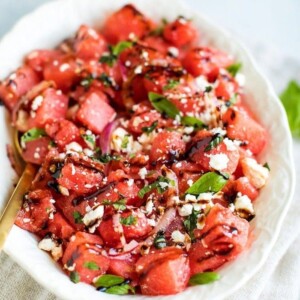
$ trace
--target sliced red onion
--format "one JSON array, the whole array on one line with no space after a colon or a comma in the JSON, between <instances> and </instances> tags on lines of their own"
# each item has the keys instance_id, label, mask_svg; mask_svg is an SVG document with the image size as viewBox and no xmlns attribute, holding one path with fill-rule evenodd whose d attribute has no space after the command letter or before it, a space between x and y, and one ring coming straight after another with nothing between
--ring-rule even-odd
<instances>
[{"instance_id":1,"label":"sliced red onion","mask_svg":"<svg viewBox=\"0 0 300 300\"><path fill-rule=\"evenodd\" d=\"M119 120L115 120L111 122L104 128L104 129L101 134L100 137L99 145L101 150L103 154L109 154L111 149L110 148L110 143L112 134L119 124Z\"/></svg>"},{"instance_id":2,"label":"sliced red onion","mask_svg":"<svg viewBox=\"0 0 300 300\"><path fill-rule=\"evenodd\" d=\"M149 246L152 245L154 239L156 234L160 231L165 231L169 226L176 216L176 209L173 207L172 207L167 210L158 222L156 226L153 230L150 235L143 243L141 244Z\"/></svg>"}]
</instances>

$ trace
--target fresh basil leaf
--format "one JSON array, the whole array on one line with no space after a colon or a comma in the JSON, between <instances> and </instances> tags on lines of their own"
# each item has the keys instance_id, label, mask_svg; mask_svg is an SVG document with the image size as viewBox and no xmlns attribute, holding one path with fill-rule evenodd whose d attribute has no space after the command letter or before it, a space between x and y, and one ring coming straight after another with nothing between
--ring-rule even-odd
<instances>
[{"instance_id":1,"label":"fresh basil leaf","mask_svg":"<svg viewBox=\"0 0 300 300\"><path fill-rule=\"evenodd\" d=\"M227 182L227 181L222 174L218 174L214 172L208 172L200 177L191 187L189 187L185 194L199 195L201 193L209 192L213 192L215 193L219 191L224 187Z\"/></svg>"},{"instance_id":2,"label":"fresh basil leaf","mask_svg":"<svg viewBox=\"0 0 300 300\"><path fill-rule=\"evenodd\" d=\"M89 261L84 263L84 267L91 270L100 270L100 268L96 263L92 261Z\"/></svg>"},{"instance_id":3,"label":"fresh basil leaf","mask_svg":"<svg viewBox=\"0 0 300 300\"><path fill-rule=\"evenodd\" d=\"M96 142L96 138L94 134L83 134L81 135L85 142L88 146L89 148L94 149L95 147Z\"/></svg>"},{"instance_id":4,"label":"fresh basil leaf","mask_svg":"<svg viewBox=\"0 0 300 300\"><path fill-rule=\"evenodd\" d=\"M193 126L195 128L205 128L206 126L202 121L194 117L189 116L185 116L181 118L181 123L186 126Z\"/></svg>"},{"instance_id":5,"label":"fresh basil leaf","mask_svg":"<svg viewBox=\"0 0 300 300\"><path fill-rule=\"evenodd\" d=\"M122 295L130 294L128 293L131 292L133 294L135 294L135 288L128 284L121 284L123 285L119 285L108 288L105 292L109 294Z\"/></svg>"},{"instance_id":6,"label":"fresh basil leaf","mask_svg":"<svg viewBox=\"0 0 300 300\"><path fill-rule=\"evenodd\" d=\"M111 77L109 77L106 73L102 73L97 79L101 81L104 85L104 86L109 87L113 86L113 82Z\"/></svg>"},{"instance_id":7,"label":"fresh basil leaf","mask_svg":"<svg viewBox=\"0 0 300 300\"><path fill-rule=\"evenodd\" d=\"M166 98L162 95L156 93L150 92L148 93L148 97L152 105L155 109L161 113L164 113L169 117L173 119L175 119L177 115L180 116L180 112L176 106Z\"/></svg>"},{"instance_id":8,"label":"fresh basil leaf","mask_svg":"<svg viewBox=\"0 0 300 300\"><path fill-rule=\"evenodd\" d=\"M226 68L229 73L234 77L235 77L237 73L238 73L242 66L242 64L240 63L235 63L231 65Z\"/></svg>"},{"instance_id":9,"label":"fresh basil leaf","mask_svg":"<svg viewBox=\"0 0 300 300\"><path fill-rule=\"evenodd\" d=\"M76 224L80 224L84 221L82 221L83 217L78 211L74 211L73 213L73 217Z\"/></svg>"},{"instance_id":10,"label":"fresh basil leaf","mask_svg":"<svg viewBox=\"0 0 300 300\"><path fill-rule=\"evenodd\" d=\"M189 281L189 285L193 286L196 285L208 284L218 280L220 279L220 275L218 273L212 272L205 272L201 273L198 273L192 276L191 277Z\"/></svg>"},{"instance_id":11,"label":"fresh basil leaf","mask_svg":"<svg viewBox=\"0 0 300 300\"><path fill-rule=\"evenodd\" d=\"M35 140L46 135L44 129L36 128L32 128L22 135L21 140L21 144L22 146L26 144L27 142Z\"/></svg>"},{"instance_id":12,"label":"fresh basil leaf","mask_svg":"<svg viewBox=\"0 0 300 300\"><path fill-rule=\"evenodd\" d=\"M204 151L206 152L211 150L217 147L223 140L224 139L223 136L217 133L217 134L214 135L209 143L205 148Z\"/></svg>"},{"instance_id":13,"label":"fresh basil leaf","mask_svg":"<svg viewBox=\"0 0 300 300\"><path fill-rule=\"evenodd\" d=\"M133 43L128 41L123 41L119 42L119 43L112 47L112 52L115 56L119 56L124 50L133 46Z\"/></svg>"},{"instance_id":14,"label":"fresh basil leaf","mask_svg":"<svg viewBox=\"0 0 300 300\"><path fill-rule=\"evenodd\" d=\"M270 172L270 167L268 163L267 162L262 166L268 169Z\"/></svg>"},{"instance_id":15,"label":"fresh basil leaf","mask_svg":"<svg viewBox=\"0 0 300 300\"><path fill-rule=\"evenodd\" d=\"M74 271L73 270L70 274L70 280L74 283L76 283L80 282L80 276L78 272Z\"/></svg>"},{"instance_id":16,"label":"fresh basil leaf","mask_svg":"<svg viewBox=\"0 0 300 300\"><path fill-rule=\"evenodd\" d=\"M104 206L105 205L109 205L113 206L116 210L122 211L126 209L126 200L124 199L120 199L122 200L119 200L115 202L114 202L107 200L103 201Z\"/></svg>"},{"instance_id":17,"label":"fresh basil leaf","mask_svg":"<svg viewBox=\"0 0 300 300\"><path fill-rule=\"evenodd\" d=\"M156 36L161 36L163 32L165 27L168 22L164 17L161 21L161 25L157 27L149 33L149 35Z\"/></svg>"},{"instance_id":18,"label":"fresh basil leaf","mask_svg":"<svg viewBox=\"0 0 300 300\"><path fill-rule=\"evenodd\" d=\"M193 209L192 212L192 214L187 217L184 221L184 225L192 241L194 241L195 240L194 231L197 228L198 216L200 212Z\"/></svg>"},{"instance_id":19,"label":"fresh basil leaf","mask_svg":"<svg viewBox=\"0 0 300 300\"><path fill-rule=\"evenodd\" d=\"M130 135L126 134L128 135L125 135L122 141L121 146L122 149L126 149L128 145L129 141L129 139Z\"/></svg>"},{"instance_id":20,"label":"fresh basil leaf","mask_svg":"<svg viewBox=\"0 0 300 300\"><path fill-rule=\"evenodd\" d=\"M225 102L225 105L228 107L230 107L237 103L237 94L235 93L229 100Z\"/></svg>"},{"instance_id":21,"label":"fresh basil leaf","mask_svg":"<svg viewBox=\"0 0 300 300\"><path fill-rule=\"evenodd\" d=\"M180 80L169 79L168 82L163 88L164 91L172 89L178 86L180 82L178 81Z\"/></svg>"},{"instance_id":22,"label":"fresh basil leaf","mask_svg":"<svg viewBox=\"0 0 300 300\"><path fill-rule=\"evenodd\" d=\"M212 91L213 87L210 85L206 86L206 87L204 91L206 93L208 93Z\"/></svg>"},{"instance_id":23,"label":"fresh basil leaf","mask_svg":"<svg viewBox=\"0 0 300 300\"><path fill-rule=\"evenodd\" d=\"M130 215L127 217L122 217L120 218L120 222L121 224L126 226L135 225L137 222L137 217L132 216L134 215Z\"/></svg>"},{"instance_id":24,"label":"fresh basil leaf","mask_svg":"<svg viewBox=\"0 0 300 300\"><path fill-rule=\"evenodd\" d=\"M119 276L107 274L103 275L96 280L95 285L97 288L102 287L108 288L113 286L118 285L124 282L125 280L124 278Z\"/></svg>"},{"instance_id":25,"label":"fresh basil leaf","mask_svg":"<svg viewBox=\"0 0 300 300\"><path fill-rule=\"evenodd\" d=\"M158 121L154 121L151 125L152 126L146 127L142 127L142 131L146 133L152 133L150 132L154 131L158 124Z\"/></svg>"},{"instance_id":26,"label":"fresh basil leaf","mask_svg":"<svg viewBox=\"0 0 300 300\"><path fill-rule=\"evenodd\" d=\"M102 55L99 61L102 63L105 63L109 65L109 66L113 66L121 52L130 47L134 44L133 43L128 41L123 41L121 42L120 42L114 46L110 47L110 53Z\"/></svg>"},{"instance_id":27,"label":"fresh basil leaf","mask_svg":"<svg viewBox=\"0 0 300 300\"><path fill-rule=\"evenodd\" d=\"M154 244L155 248L160 249L165 248L167 246L165 236L163 231L158 231L158 232L155 237L154 240Z\"/></svg>"},{"instance_id":28,"label":"fresh basil leaf","mask_svg":"<svg viewBox=\"0 0 300 300\"><path fill-rule=\"evenodd\" d=\"M174 185L174 182L170 181L168 178L161 176L160 175L156 181L146 186L139 190L138 194L139 198L144 198L145 195L149 192L155 189L160 193L162 193L168 189L169 184Z\"/></svg>"},{"instance_id":29,"label":"fresh basil leaf","mask_svg":"<svg viewBox=\"0 0 300 300\"><path fill-rule=\"evenodd\" d=\"M96 152L94 159L95 159L103 163L108 163L112 161L118 161L122 158L120 156L116 155L111 155L107 153L103 154L100 153L102 152Z\"/></svg>"},{"instance_id":30,"label":"fresh basil leaf","mask_svg":"<svg viewBox=\"0 0 300 300\"><path fill-rule=\"evenodd\" d=\"M285 109L287 116L289 124L290 129L294 137L296 137L300 138L300 85L295 81L290 81L288 85L285 90L284 90L280 96L280 98Z\"/></svg>"},{"instance_id":31,"label":"fresh basil leaf","mask_svg":"<svg viewBox=\"0 0 300 300\"><path fill-rule=\"evenodd\" d=\"M86 89L88 89L90 87L94 80L94 77L92 75L88 75L88 76L81 80L80 85L84 87Z\"/></svg>"}]
</instances>

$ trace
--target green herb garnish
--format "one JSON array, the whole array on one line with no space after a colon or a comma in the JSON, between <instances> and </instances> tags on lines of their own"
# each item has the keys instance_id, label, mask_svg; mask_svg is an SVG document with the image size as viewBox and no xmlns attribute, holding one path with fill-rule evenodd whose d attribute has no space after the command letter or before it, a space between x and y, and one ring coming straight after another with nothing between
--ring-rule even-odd
<instances>
[{"instance_id":1,"label":"green herb garnish","mask_svg":"<svg viewBox=\"0 0 300 300\"><path fill-rule=\"evenodd\" d=\"M83 217L78 211L74 211L73 213L73 217L76 224L80 224L84 221L82 221Z\"/></svg>"},{"instance_id":2,"label":"green herb garnish","mask_svg":"<svg viewBox=\"0 0 300 300\"><path fill-rule=\"evenodd\" d=\"M172 89L178 86L180 82L178 81L180 80L169 79L168 82L163 88L164 91Z\"/></svg>"},{"instance_id":3,"label":"green herb garnish","mask_svg":"<svg viewBox=\"0 0 300 300\"><path fill-rule=\"evenodd\" d=\"M112 161L117 161L121 159L121 157L117 155L112 155L107 153L103 154L101 154L101 151L97 151L99 152L96 152L96 154L94 158L95 159L103 163L108 163Z\"/></svg>"},{"instance_id":4,"label":"green herb garnish","mask_svg":"<svg viewBox=\"0 0 300 300\"><path fill-rule=\"evenodd\" d=\"M122 285L115 286L108 288L105 292L109 294L122 295L130 294L128 293L131 292L133 294L135 294L135 288L128 284L120 284Z\"/></svg>"},{"instance_id":5,"label":"green herb garnish","mask_svg":"<svg viewBox=\"0 0 300 300\"><path fill-rule=\"evenodd\" d=\"M208 172L200 177L191 187L189 187L185 194L199 195L200 193L211 192L217 193L218 192L224 187L228 180L227 174L220 174L213 172Z\"/></svg>"},{"instance_id":6,"label":"green herb garnish","mask_svg":"<svg viewBox=\"0 0 300 300\"><path fill-rule=\"evenodd\" d=\"M157 189L157 190L160 194L164 192L168 189L169 185L169 184L174 185L175 183L171 180L165 177L161 176L159 176L157 180L154 182L146 186L139 190L138 194L139 198L144 198L145 195L149 192L155 189Z\"/></svg>"},{"instance_id":7,"label":"green herb garnish","mask_svg":"<svg viewBox=\"0 0 300 300\"><path fill-rule=\"evenodd\" d=\"M237 73L238 73L242 66L242 64L240 63L237 63L233 64L229 66L226 68L229 73L234 77L235 77Z\"/></svg>"},{"instance_id":8,"label":"green herb garnish","mask_svg":"<svg viewBox=\"0 0 300 300\"><path fill-rule=\"evenodd\" d=\"M212 91L213 87L209 85L210 86L206 86L204 92L206 92L207 93Z\"/></svg>"},{"instance_id":9,"label":"green herb garnish","mask_svg":"<svg viewBox=\"0 0 300 300\"><path fill-rule=\"evenodd\" d=\"M90 87L94 80L94 78L91 74L89 75L83 79L81 80L80 85L84 87L86 89L90 88Z\"/></svg>"},{"instance_id":10,"label":"green herb garnish","mask_svg":"<svg viewBox=\"0 0 300 300\"><path fill-rule=\"evenodd\" d=\"M155 248L160 249L165 248L167 246L165 236L163 231L158 231L154 239L154 244Z\"/></svg>"},{"instance_id":11,"label":"green herb garnish","mask_svg":"<svg viewBox=\"0 0 300 300\"><path fill-rule=\"evenodd\" d=\"M122 217L120 218L120 222L121 224L126 226L135 225L137 222L137 217L132 216L134 215L130 215L127 217Z\"/></svg>"},{"instance_id":12,"label":"green herb garnish","mask_svg":"<svg viewBox=\"0 0 300 300\"><path fill-rule=\"evenodd\" d=\"M220 275L218 273L212 272L205 272L201 273L198 273L192 276L191 277L189 281L189 285L193 286L196 285L208 284L218 280L220 279Z\"/></svg>"},{"instance_id":13,"label":"green herb garnish","mask_svg":"<svg viewBox=\"0 0 300 300\"><path fill-rule=\"evenodd\" d=\"M121 52L130 47L134 44L133 43L128 41L123 41L121 42L120 42L114 46L110 47L110 52L107 54L102 55L99 61L102 63L108 64L109 66L113 66L113 65L117 59Z\"/></svg>"},{"instance_id":14,"label":"green herb garnish","mask_svg":"<svg viewBox=\"0 0 300 300\"><path fill-rule=\"evenodd\" d=\"M80 282L80 276L78 272L74 271L73 270L70 274L70 280L74 283L76 283Z\"/></svg>"},{"instance_id":15,"label":"green herb garnish","mask_svg":"<svg viewBox=\"0 0 300 300\"><path fill-rule=\"evenodd\" d=\"M195 240L194 231L197 228L198 216L200 213L200 212L193 209L192 212L192 214L187 217L184 221L184 225L192 241L194 241Z\"/></svg>"},{"instance_id":16,"label":"green herb garnish","mask_svg":"<svg viewBox=\"0 0 300 300\"><path fill-rule=\"evenodd\" d=\"M121 146L122 149L126 149L128 145L129 141L129 139L130 135L126 134L128 135L125 135L122 141Z\"/></svg>"},{"instance_id":17,"label":"green herb garnish","mask_svg":"<svg viewBox=\"0 0 300 300\"><path fill-rule=\"evenodd\" d=\"M300 85L295 81L290 81L288 85L285 90L284 90L280 96L280 98L285 109L287 116L289 124L290 129L294 137L296 137L300 138Z\"/></svg>"},{"instance_id":18,"label":"green herb garnish","mask_svg":"<svg viewBox=\"0 0 300 300\"><path fill-rule=\"evenodd\" d=\"M185 116L181 118L181 123L186 126L193 126L195 129L199 129L207 127L202 121L194 117L189 116Z\"/></svg>"},{"instance_id":19,"label":"green herb garnish","mask_svg":"<svg viewBox=\"0 0 300 300\"><path fill-rule=\"evenodd\" d=\"M104 205L108 205L112 206L117 210L122 211L126 209L126 201L125 199L121 199L119 200L115 202L114 202L107 200L103 201L103 203Z\"/></svg>"},{"instance_id":20,"label":"green herb garnish","mask_svg":"<svg viewBox=\"0 0 300 300\"><path fill-rule=\"evenodd\" d=\"M105 85L103 86L110 87L114 85L114 84L111 77L109 77L106 73L102 73L97 79L98 79Z\"/></svg>"},{"instance_id":21,"label":"green herb garnish","mask_svg":"<svg viewBox=\"0 0 300 300\"><path fill-rule=\"evenodd\" d=\"M180 116L180 112L176 106L166 98L162 95L156 93L150 92L148 93L148 97L152 105L155 109L161 113L164 113L169 117L175 120L176 116Z\"/></svg>"},{"instance_id":22,"label":"green herb garnish","mask_svg":"<svg viewBox=\"0 0 300 300\"><path fill-rule=\"evenodd\" d=\"M96 138L94 134L83 134L81 135L85 142L89 148L94 149L95 147L96 142Z\"/></svg>"},{"instance_id":23,"label":"green herb garnish","mask_svg":"<svg viewBox=\"0 0 300 300\"><path fill-rule=\"evenodd\" d=\"M99 277L95 283L95 285L97 288L100 287L110 287L121 284L122 283L126 280L122 277L114 275L107 274L105 275L101 275L103 276Z\"/></svg>"},{"instance_id":24,"label":"green herb garnish","mask_svg":"<svg viewBox=\"0 0 300 300\"><path fill-rule=\"evenodd\" d=\"M36 128L32 128L22 135L21 139L21 143L22 147L26 143L30 141L32 141L42 137L46 135L46 133L44 129Z\"/></svg>"},{"instance_id":25,"label":"green herb garnish","mask_svg":"<svg viewBox=\"0 0 300 300\"><path fill-rule=\"evenodd\" d=\"M100 270L100 268L96 263L92 261L87 261L89 262L85 262L83 266L88 269L93 270Z\"/></svg>"},{"instance_id":26,"label":"green herb garnish","mask_svg":"<svg viewBox=\"0 0 300 300\"><path fill-rule=\"evenodd\" d=\"M204 151L206 151L206 152L211 150L217 147L223 140L224 139L223 136L218 133L214 135L209 143L205 148Z\"/></svg>"},{"instance_id":27,"label":"green herb garnish","mask_svg":"<svg viewBox=\"0 0 300 300\"><path fill-rule=\"evenodd\" d=\"M267 162L262 166L268 169L270 172L270 167L268 163Z\"/></svg>"},{"instance_id":28,"label":"green herb garnish","mask_svg":"<svg viewBox=\"0 0 300 300\"><path fill-rule=\"evenodd\" d=\"M146 127L142 127L142 131L146 133L152 133L150 132L154 131L158 124L158 121L154 121L151 125L152 126Z\"/></svg>"}]
</instances>

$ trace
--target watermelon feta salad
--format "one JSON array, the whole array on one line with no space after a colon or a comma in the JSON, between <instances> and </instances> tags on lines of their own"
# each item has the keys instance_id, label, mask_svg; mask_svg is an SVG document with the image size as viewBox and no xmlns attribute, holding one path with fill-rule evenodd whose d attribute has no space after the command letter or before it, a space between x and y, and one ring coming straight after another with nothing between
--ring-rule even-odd
<instances>
[{"instance_id":1,"label":"watermelon feta salad","mask_svg":"<svg viewBox=\"0 0 300 300\"><path fill-rule=\"evenodd\" d=\"M246 104L243 89L244 78L240 71L242 65L220 49L201 45L201 35L193 26L193 21L181 16L174 20L155 23L131 5L127 5L109 16L102 27L96 29L86 25L81 25L75 35L65 40L53 50L39 49L27 54L24 64L0 83L0 98L10 113L13 125L19 133L23 159L28 163L37 165L37 174L24 198L23 206L16 219L16 225L37 235L39 239L38 247L50 254L74 283L82 282L95 286L99 291L114 294L168 295L181 292L190 285L209 283L220 278L216 271L224 264L235 259L248 246L249 223L255 216L253 203L269 177L269 166L256 160L268 141L268 135Z\"/></svg>"}]
</instances>

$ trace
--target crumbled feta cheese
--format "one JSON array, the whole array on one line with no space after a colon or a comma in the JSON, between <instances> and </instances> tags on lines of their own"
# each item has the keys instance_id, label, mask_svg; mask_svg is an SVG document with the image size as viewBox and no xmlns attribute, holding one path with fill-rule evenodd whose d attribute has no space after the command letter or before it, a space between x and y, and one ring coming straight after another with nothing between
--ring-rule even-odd
<instances>
[{"instance_id":1,"label":"crumbled feta cheese","mask_svg":"<svg viewBox=\"0 0 300 300\"><path fill-rule=\"evenodd\" d=\"M82 220L85 225L88 226L89 226L95 223L95 221L96 221L102 218L104 213L104 206L102 205L100 205L95 208L94 208L86 214L85 215Z\"/></svg>"},{"instance_id":2,"label":"crumbled feta cheese","mask_svg":"<svg viewBox=\"0 0 300 300\"><path fill-rule=\"evenodd\" d=\"M69 196L69 190L63 186L61 184L60 186L59 184L58 189L62 195L67 196Z\"/></svg>"},{"instance_id":3,"label":"crumbled feta cheese","mask_svg":"<svg viewBox=\"0 0 300 300\"><path fill-rule=\"evenodd\" d=\"M147 222L150 226L155 227L156 225L156 221L153 219L147 219Z\"/></svg>"},{"instance_id":4,"label":"crumbled feta cheese","mask_svg":"<svg viewBox=\"0 0 300 300\"><path fill-rule=\"evenodd\" d=\"M242 210L244 210L250 213L250 214L254 214L254 209L251 201L248 196L244 195L238 195L234 202L235 208L237 211Z\"/></svg>"},{"instance_id":5,"label":"crumbled feta cheese","mask_svg":"<svg viewBox=\"0 0 300 300\"><path fill-rule=\"evenodd\" d=\"M223 141L226 146L227 150L230 151L235 151L237 148L235 143L231 140L227 138L226 137Z\"/></svg>"},{"instance_id":6,"label":"crumbled feta cheese","mask_svg":"<svg viewBox=\"0 0 300 300\"><path fill-rule=\"evenodd\" d=\"M66 149L67 153L78 152L82 152L82 148L81 145L76 142L72 142L66 146Z\"/></svg>"},{"instance_id":7,"label":"crumbled feta cheese","mask_svg":"<svg viewBox=\"0 0 300 300\"><path fill-rule=\"evenodd\" d=\"M209 163L210 167L211 167L216 170L221 171L227 168L227 167L229 160L228 156L226 154L220 153L221 154L210 155L210 159Z\"/></svg>"},{"instance_id":8,"label":"crumbled feta cheese","mask_svg":"<svg viewBox=\"0 0 300 300\"><path fill-rule=\"evenodd\" d=\"M185 197L185 201L187 202L191 201L192 202L196 202L197 199L195 195L190 194L186 194Z\"/></svg>"},{"instance_id":9,"label":"crumbled feta cheese","mask_svg":"<svg viewBox=\"0 0 300 300\"><path fill-rule=\"evenodd\" d=\"M191 186L193 185L193 180L191 179L190 178L187 182L188 185Z\"/></svg>"},{"instance_id":10,"label":"crumbled feta cheese","mask_svg":"<svg viewBox=\"0 0 300 300\"><path fill-rule=\"evenodd\" d=\"M183 135L183 137L182 138L185 143L186 143L190 142L191 138L189 135Z\"/></svg>"},{"instance_id":11,"label":"crumbled feta cheese","mask_svg":"<svg viewBox=\"0 0 300 300\"><path fill-rule=\"evenodd\" d=\"M208 193L200 193L197 199L199 201L203 200L206 201L211 201L213 199L213 195L215 194L211 193L207 192Z\"/></svg>"},{"instance_id":12,"label":"crumbled feta cheese","mask_svg":"<svg viewBox=\"0 0 300 300\"><path fill-rule=\"evenodd\" d=\"M134 71L135 74L141 74L142 72L142 66L140 65L136 67Z\"/></svg>"},{"instance_id":13,"label":"crumbled feta cheese","mask_svg":"<svg viewBox=\"0 0 300 300\"><path fill-rule=\"evenodd\" d=\"M221 128L220 127L216 127L216 128L211 129L211 133L215 134L219 134L220 135L225 136L227 132Z\"/></svg>"},{"instance_id":14,"label":"crumbled feta cheese","mask_svg":"<svg viewBox=\"0 0 300 300\"><path fill-rule=\"evenodd\" d=\"M61 244L60 244L55 240L50 237L46 237L48 238L45 238L39 242L38 247L42 250L49 252L51 252L51 254L55 261L59 260L62 256L63 252Z\"/></svg>"},{"instance_id":15,"label":"crumbled feta cheese","mask_svg":"<svg viewBox=\"0 0 300 300\"><path fill-rule=\"evenodd\" d=\"M148 200L150 201L147 201L145 208L147 213L147 215L152 213L154 205L152 200Z\"/></svg>"},{"instance_id":16,"label":"crumbled feta cheese","mask_svg":"<svg viewBox=\"0 0 300 300\"><path fill-rule=\"evenodd\" d=\"M71 67L70 66L68 63L65 63L61 65L59 69L61 71L59 72L64 72Z\"/></svg>"},{"instance_id":17,"label":"crumbled feta cheese","mask_svg":"<svg viewBox=\"0 0 300 300\"><path fill-rule=\"evenodd\" d=\"M40 95L38 96L32 101L31 108L33 111L37 111L38 109L41 105L44 99L43 96Z\"/></svg>"},{"instance_id":18,"label":"crumbled feta cheese","mask_svg":"<svg viewBox=\"0 0 300 300\"><path fill-rule=\"evenodd\" d=\"M120 127L117 127L112 134L111 143L111 148L116 151L119 152L131 153L133 150L133 137L124 129ZM124 142L125 138L127 140L125 144Z\"/></svg>"},{"instance_id":19,"label":"crumbled feta cheese","mask_svg":"<svg viewBox=\"0 0 300 300\"><path fill-rule=\"evenodd\" d=\"M138 175L139 173L139 175L141 179L145 179L146 176L148 172L146 168L144 167L140 169Z\"/></svg>"},{"instance_id":20,"label":"crumbled feta cheese","mask_svg":"<svg viewBox=\"0 0 300 300\"><path fill-rule=\"evenodd\" d=\"M176 57L178 57L179 53L179 52L178 48L174 47L170 47L168 48L168 52L171 56Z\"/></svg>"},{"instance_id":21,"label":"crumbled feta cheese","mask_svg":"<svg viewBox=\"0 0 300 300\"><path fill-rule=\"evenodd\" d=\"M179 215L185 217L183 216L188 216L192 214L193 206L192 204L185 204L181 207L178 207L178 211Z\"/></svg>"},{"instance_id":22,"label":"crumbled feta cheese","mask_svg":"<svg viewBox=\"0 0 300 300\"><path fill-rule=\"evenodd\" d=\"M262 188L266 183L267 180L269 176L269 170L258 163L255 159L251 158L244 158L242 161L242 166L243 172L245 175L249 180L252 185L258 189Z\"/></svg>"},{"instance_id":23,"label":"crumbled feta cheese","mask_svg":"<svg viewBox=\"0 0 300 300\"><path fill-rule=\"evenodd\" d=\"M194 127L185 127L183 131L185 132L183 133L190 134L194 131Z\"/></svg>"},{"instance_id":24,"label":"crumbled feta cheese","mask_svg":"<svg viewBox=\"0 0 300 300\"><path fill-rule=\"evenodd\" d=\"M176 243L184 243L185 241L185 235L178 230L176 230L172 232L171 236L172 240Z\"/></svg>"},{"instance_id":25,"label":"crumbled feta cheese","mask_svg":"<svg viewBox=\"0 0 300 300\"><path fill-rule=\"evenodd\" d=\"M129 186L133 186L134 182L134 179L129 179L127 182L128 187Z\"/></svg>"},{"instance_id":26,"label":"crumbled feta cheese","mask_svg":"<svg viewBox=\"0 0 300 300\"><path fill-rule=\"evenodd\" d=\"M205 91L205 90L209 85L210 87L210 84L205 77L206 76L199 76L195 78L195 81L196 85L200 91Z\"/></svg>"},{"instance_id":27,"label":"crumbled feta cheese","mask_svg":"<svg viewBox=\"0 0 300 300\"><path fill-rule=\"evenodd\" d=\"M244 74L238 73L237 73L235 77L235 79L240 86L243 87L245 84L246 79Z\"/></svg>"}]
</instances>

